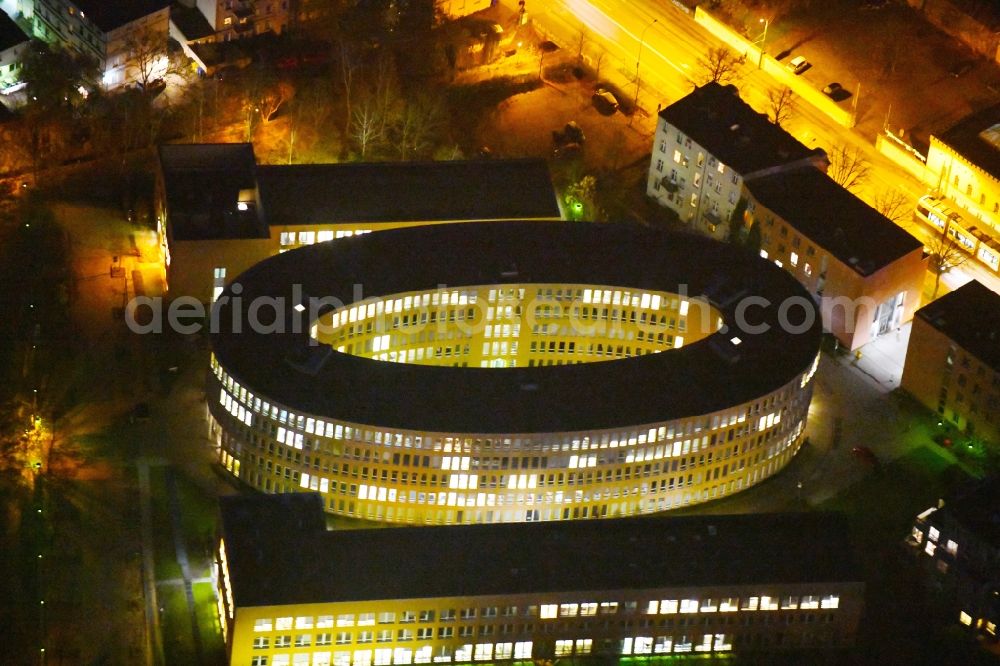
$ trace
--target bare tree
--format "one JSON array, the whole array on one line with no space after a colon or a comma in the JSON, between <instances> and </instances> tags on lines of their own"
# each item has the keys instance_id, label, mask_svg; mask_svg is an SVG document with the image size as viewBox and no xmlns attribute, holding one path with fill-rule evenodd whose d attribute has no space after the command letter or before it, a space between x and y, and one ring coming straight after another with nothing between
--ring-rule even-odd
<instances>
[{"instance_id":1,"label":"bare tree","mask_svg":"<svg viewBox=\"0 0 1000 666\"><path fill-rule=\"evenodd\" d=\"M897 224L901 224L905 221L910 218L912 211L912 204L902 192L896 188L890 187L875 194L873 202L873 207L881 214L888 219Z\"/></svg>"},{"instance_id":2,"label":"bare tree","mask_svg":"<svg viewBox=\"0 0 1000 666\"><path fill-rule=\"evenodd\" d=\"M941 277L953 269L962 265L970 258L971 254L965 250L955 238L947 234L945 230L936 231L927 245L930 255L929 259L930 267L935 276L935 280L932 300L937 298Z\"/></svg>"},{"instance_id":3,"label":"bare tree","mask_svg":"<svg viewBox=\"0 0 1000 666\"><path fill-rule=\"evenodd\" d=\"M598 54L595 60L595 78L600 81L600 73L602 64L604 59L606 55L606 51L603 49L601 49Z\"/></svg>"},{"instance_id":4,"label":"bare tree","mask_svg":"<svg viewBox=\"0 0 1000 666\"><path fill-rule=\"evenodd\" d=\"M726 46L716 48L709 49L706 55L698 59L697 64L700 71L702 85L712 82L718 83L723 85L739 81L739 68L743 61Z\"/></svg>"},{"instance_id":5,"label":"bare tree","mask_svg":"<svg viewBox=\"0 0 1000 666\"><path fill-rule=\"evenodd\" d=\"M345 134L349 134L351 125L354 119L352 112L352 96L355 74L358 67L358 62L354 47L343 37L339 41L339 66L340 82L343 88L345 108Z\"/></svg>"},{"instance_id":6,"label":"bare tree","mask_svg":"<svg viewBox=\"0 0 1000 666\"><path fill-rule=\"evenodd\" d=\"M842 144L829 153L830 165L828 173L832 179L846 189L854 190L866 183L870 175L870 164L861 149L854 146Z\"/></svg>"},{"instance_id":7,"label":"bare tree","mask_svg":"<svg viewBox=\"0 0 1000 666\"><path fill-rule=\"evenodd\" d=\"M358 154L361 160L365 160L369 158L371 152L381 144L384 139L384 134L381 129L384 125L383 119L379 117L379 105L371 96L367 96L356 105L349 133L358 150Z\"/></svg>"},{"instance_id":8,"label":"bare tree","mask_svg":"<svg viewBox=\"0 0 1000 666\"><path fill-rule=\"evenodd\" d=\"M577 48L577 66L583 66L583 55L585 47L589 39L589 32L585 26L582 23L576 36L575 44Z\"/></svg>"},{"instance_id":9,"label":"bare tree","mask_svg":"<svg viewBox=\"0 0 1000 666\"><path fill-rule=\"evenodd\" d=\"M445 113L438 96L427 94L418 96L407 104L395 124L394 140L400 159L405 160L430 156L437 144L445 125Z\"/></svg>"},{"instance_id":10,"label":"bare tree","mask_svg":"<svg viewBox=\"0 0 1000 666\"><path fill-rule=\"evenodd\" d=\"M768 91L769 106L769 110L772 122L780 127L785 121L789 119L794 112L795 108L795 96L791 89L786 87L777 90L773 89Z\"/></svg>"},{"instance_id":11,"label":"bare tree","mask_svg":"<svg viewBox=\"0 0 1000 666\"><path fill-rule=\"evenodd\" d=\"M151 83L158 79L164 79L172 70L171 63L167 50L168 37L166 31L160 32L150 26L130 34L124 45L127 59L126 78L139 84L144 90L148 89Z\"/></svg>"}]
</instances>

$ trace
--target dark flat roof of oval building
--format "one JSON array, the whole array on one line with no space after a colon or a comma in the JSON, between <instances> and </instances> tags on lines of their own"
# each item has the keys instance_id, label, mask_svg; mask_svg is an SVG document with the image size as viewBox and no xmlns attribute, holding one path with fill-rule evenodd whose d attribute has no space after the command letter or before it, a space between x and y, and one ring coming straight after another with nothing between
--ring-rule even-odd
<instances>
[{"instance_id":1,"label":"dark flat roof of oval building","mask_svg":"<svg viewBox=\"0 0 1000 666\"><path fill-rule=\"evenodd\" d=\"M243 307L235 329L232 303L218 303L219 330L211 335L215 356L232 377L258 396L308 414L360 424L426 431L482 433L564 432L640 425L709 413L752 400L781 387L809 367L818 352L821 330L818 314L803 332L787 332L778 325L780 304L794 297L800 304L789 309L791 322L799 322L810 296L791 275L741 248L692 235L669 234L621 224L507 222L439 225L385 231L305 247L264 260L234 280L223 295L232 297L233 284L240 284ZM444 367L375 361L310 343L308 312L295 311L294 285L301 289L299 301L330 296L352 303L355 283L363 286L363 298L423 290L506 283L588 284L679 293L706 298L732 328L739 308L752 296L759 300L746 309L751 324L768 324L767 332L721 331L676 350L612 361L555 366L495 369ZM255 333L249 327L248 304L256 297L284 297L283 333Z\"/></svg>"}]
</instances>

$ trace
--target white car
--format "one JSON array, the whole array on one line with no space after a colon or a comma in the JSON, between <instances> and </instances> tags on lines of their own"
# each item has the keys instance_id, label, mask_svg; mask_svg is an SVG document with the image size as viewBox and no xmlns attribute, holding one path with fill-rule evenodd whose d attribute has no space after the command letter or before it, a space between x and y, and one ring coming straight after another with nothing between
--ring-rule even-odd
<instances>
[{"instance_id":1,"label":"white car","mask_svg":"<svg viewBox=\"0 0 1000 666\"><path fill-rule=\"evenodd\" d=\"M803 56L797 56L786 64L786 68L794 74L799 75L812 66Z\"/></svg>"}]
</instances>

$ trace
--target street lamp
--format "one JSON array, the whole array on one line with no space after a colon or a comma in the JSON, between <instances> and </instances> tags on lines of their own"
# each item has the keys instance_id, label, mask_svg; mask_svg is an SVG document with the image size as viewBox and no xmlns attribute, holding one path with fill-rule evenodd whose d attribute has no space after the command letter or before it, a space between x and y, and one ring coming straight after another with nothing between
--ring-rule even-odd
<instances>
[{"instance_id":1,"label":"street lamp","mask_svg":"<svg viewBox=\"0 0 1000 666\"><path fill-rule=\"evenodd\" d=\"M644 43L645 36L647 32L654 24L658 23L658 19L654 18L645 28L641 34L639 46L636 63L636 86L635 97L633 107L633 118L634 116L634 112L638 107L638 100L640 85L640 64Z\"/></svg>"},{"instance_id":2,"label":"street lamp","mask_svg":"<svg viewBox=\"0 0 1000 666\"><path fill-rule=\"evenodd\" d=\"M767 32L769 25L769 18L763 18L758 21L764 24L764 29L763 34L760 41L760 52L758 64L758 69L762 68L762 64L764 55L765 43L766 45Z\"/></svg>"}]
</instances>

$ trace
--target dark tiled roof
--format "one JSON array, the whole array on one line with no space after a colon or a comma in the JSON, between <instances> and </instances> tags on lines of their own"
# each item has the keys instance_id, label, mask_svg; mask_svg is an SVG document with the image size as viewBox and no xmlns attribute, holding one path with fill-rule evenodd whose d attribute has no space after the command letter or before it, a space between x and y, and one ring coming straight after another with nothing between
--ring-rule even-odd
<instances>
[{"instance_id":1,"label":"dark tiled roof","mask_svg":"<svg viewBox=\"0 0 1000 666\"><path fill-rule=\"evenodd\" d=\"M1000 549L1000 504L996 501L1000 494L1000 477L990 477L945 502L942 512L949 515L966 529L975 534L984 541Z\"/></svg>"},{"instance_id":2,"label":"dark tiled roof","mask_svg":"<svg viewBox=\"0 0 1000 666\"><path fill-rule=\"evenodd\" d=\"M197 7L188 7L178 2L174 2L171 6L170 13L170 19L186 39L191 40L201 39L214 35L214 28Z\"/></svg>"},{"instance_id":3,"label":"dark tiled roof","mask_svg":"<svg viewBox=\"0 0 1000 666\"><path fill-rule=\"evenodd\" d=\"M974 355L996 371L1000 373L1000 296L979 282L974 280L954 291L949 293L918 310L916 314L968 352Z\"/></svg>"},{"instance_id":4,"label":"dark tiled roof","mask_svg":"<svg viewBox=\"0 0 1000 666\"><path fill-rule=\"evenodd\" d=\"M994 144L982 137L980 133L1000 123L1000 103L967 117L941 135L937 139L950 147L964 157L967 161L985 171L995 179L1000 180L1000 146Z\"/></svg>"},{"instance_id":5,"label":"dark tiled roof","mask_svg":"<svg viewBox=\"0 0 1000 666\"><path fill-rule=\"evenodd\" d=\"M839 185L820 170L806 167L746 181L746 186L756 200L782 218L802 234L863 276L870 275L923 245L920 241Z\"/></svg>"},{"instance_id":6,"label":"dark tiled roof","mask_svg":"<svg viewBox=\"0 0 1000 666\"><path fill-rule=\"evenodd\" d=\"M85 17L106 33L138 19L147 16L168 6L171 0L72 0L83 12Z\"/></svg>"},{"instance_id":7,"label":"dark tiled roof","mask_svg":"<svg viewBox=\"0 0 1000 666\"><path fill-rule=\"evenodd\" d=\"M545 161L538 159L504 160L325 164L293 166L262 166L257 170L262 202L269 226L365 221L374 223L400 221L465 221L546 218L560 218L560 212Z\"/></svg>"},{"instance_id":8,"label":"dark tiled roof","mask_svg":"<svg viewBox=\"0 0 1000 666\"><path fill-rule=\"evenodd\" d=\"M821 326L818 318L808 330L794 333L782 330L777 310L791 296L811 303L805 289L787 272L739 247L692 235L667 234L628 225L603 225L587 223L485 222L435 225L385 231L301 248L267 259L236 278L245 304L258 296L298 303L311 297L334 297L344 304L355 301L354 285L362 284L365 298L447 287L515 283L596 284L696 295L706 294L728 325L736 327L739 296L761 296L774 305L759 312L767 331L756 334L738 333L742 341L729 355L730 336L720 332L676 350L612 361L553 366L497 369L432 366L377 361L312 345L305 314L285 308L284 334L253 333L246 311L234 315L228 302L219 307L220 330L211 337L217 360L243 385L291 409L346 422L442 432L510 433L559 432L638 425L706 414L751 400L786 385L811 365L817 353ZM315 360L319 370L297 369Z\"/></svg>"},{"instance_id":9,"label":"dark tiled roof","mask_svg":"<svg viewBox=\"0 0 1000 666\"><path fill-rule=\"evenodd\" d=\"M830 513L758 514L640 518L330 531L323 530L322 499L314 493L222 497L222 527L236 607L389 599L426 598L701 586L854 583L862 581L857 563L852 558L845 518Z\"/></svg>"},{"instance_id":10,"label":"dark tiled roof","mask_svg":"<svg viewBox=\"0 0 1000 666\"><path fill-rule=\"evenodd\" d=\"M709 83L695 90L680 100L662 110L659 116L691 138L719 160L744 176L757 171L794 162L818 155L823 155L823 151L806 147L784 130L769 121L766 115L757 112L740 98L736 87Z\"/></svg>"},{"instance_id":11,"label":"dark tiled roof","mask_svg":"<svg viewBox=\"0 0 1000 666\"><path fill-rule=\"evenodd\" d=\"M0 52L23 43L29 41L29 37L24 32L4 11L0 10Z\"/></svg>"},{"instance_id":12,"label":"dark tiled roof","mask_svg":"<svg viewBox=\"0 0 1000 666\"><path fill-rule=\"evenodd\" d=\"M254 206L247 211L239 211L236 206L240 190L253 190L256 184L254 179L255 161L252 146L248 144L172 144L159 147L160 167L165 188L171 239L180 241L249 238L266 238L268 233Z\"/></svg>"}]
</instances>

